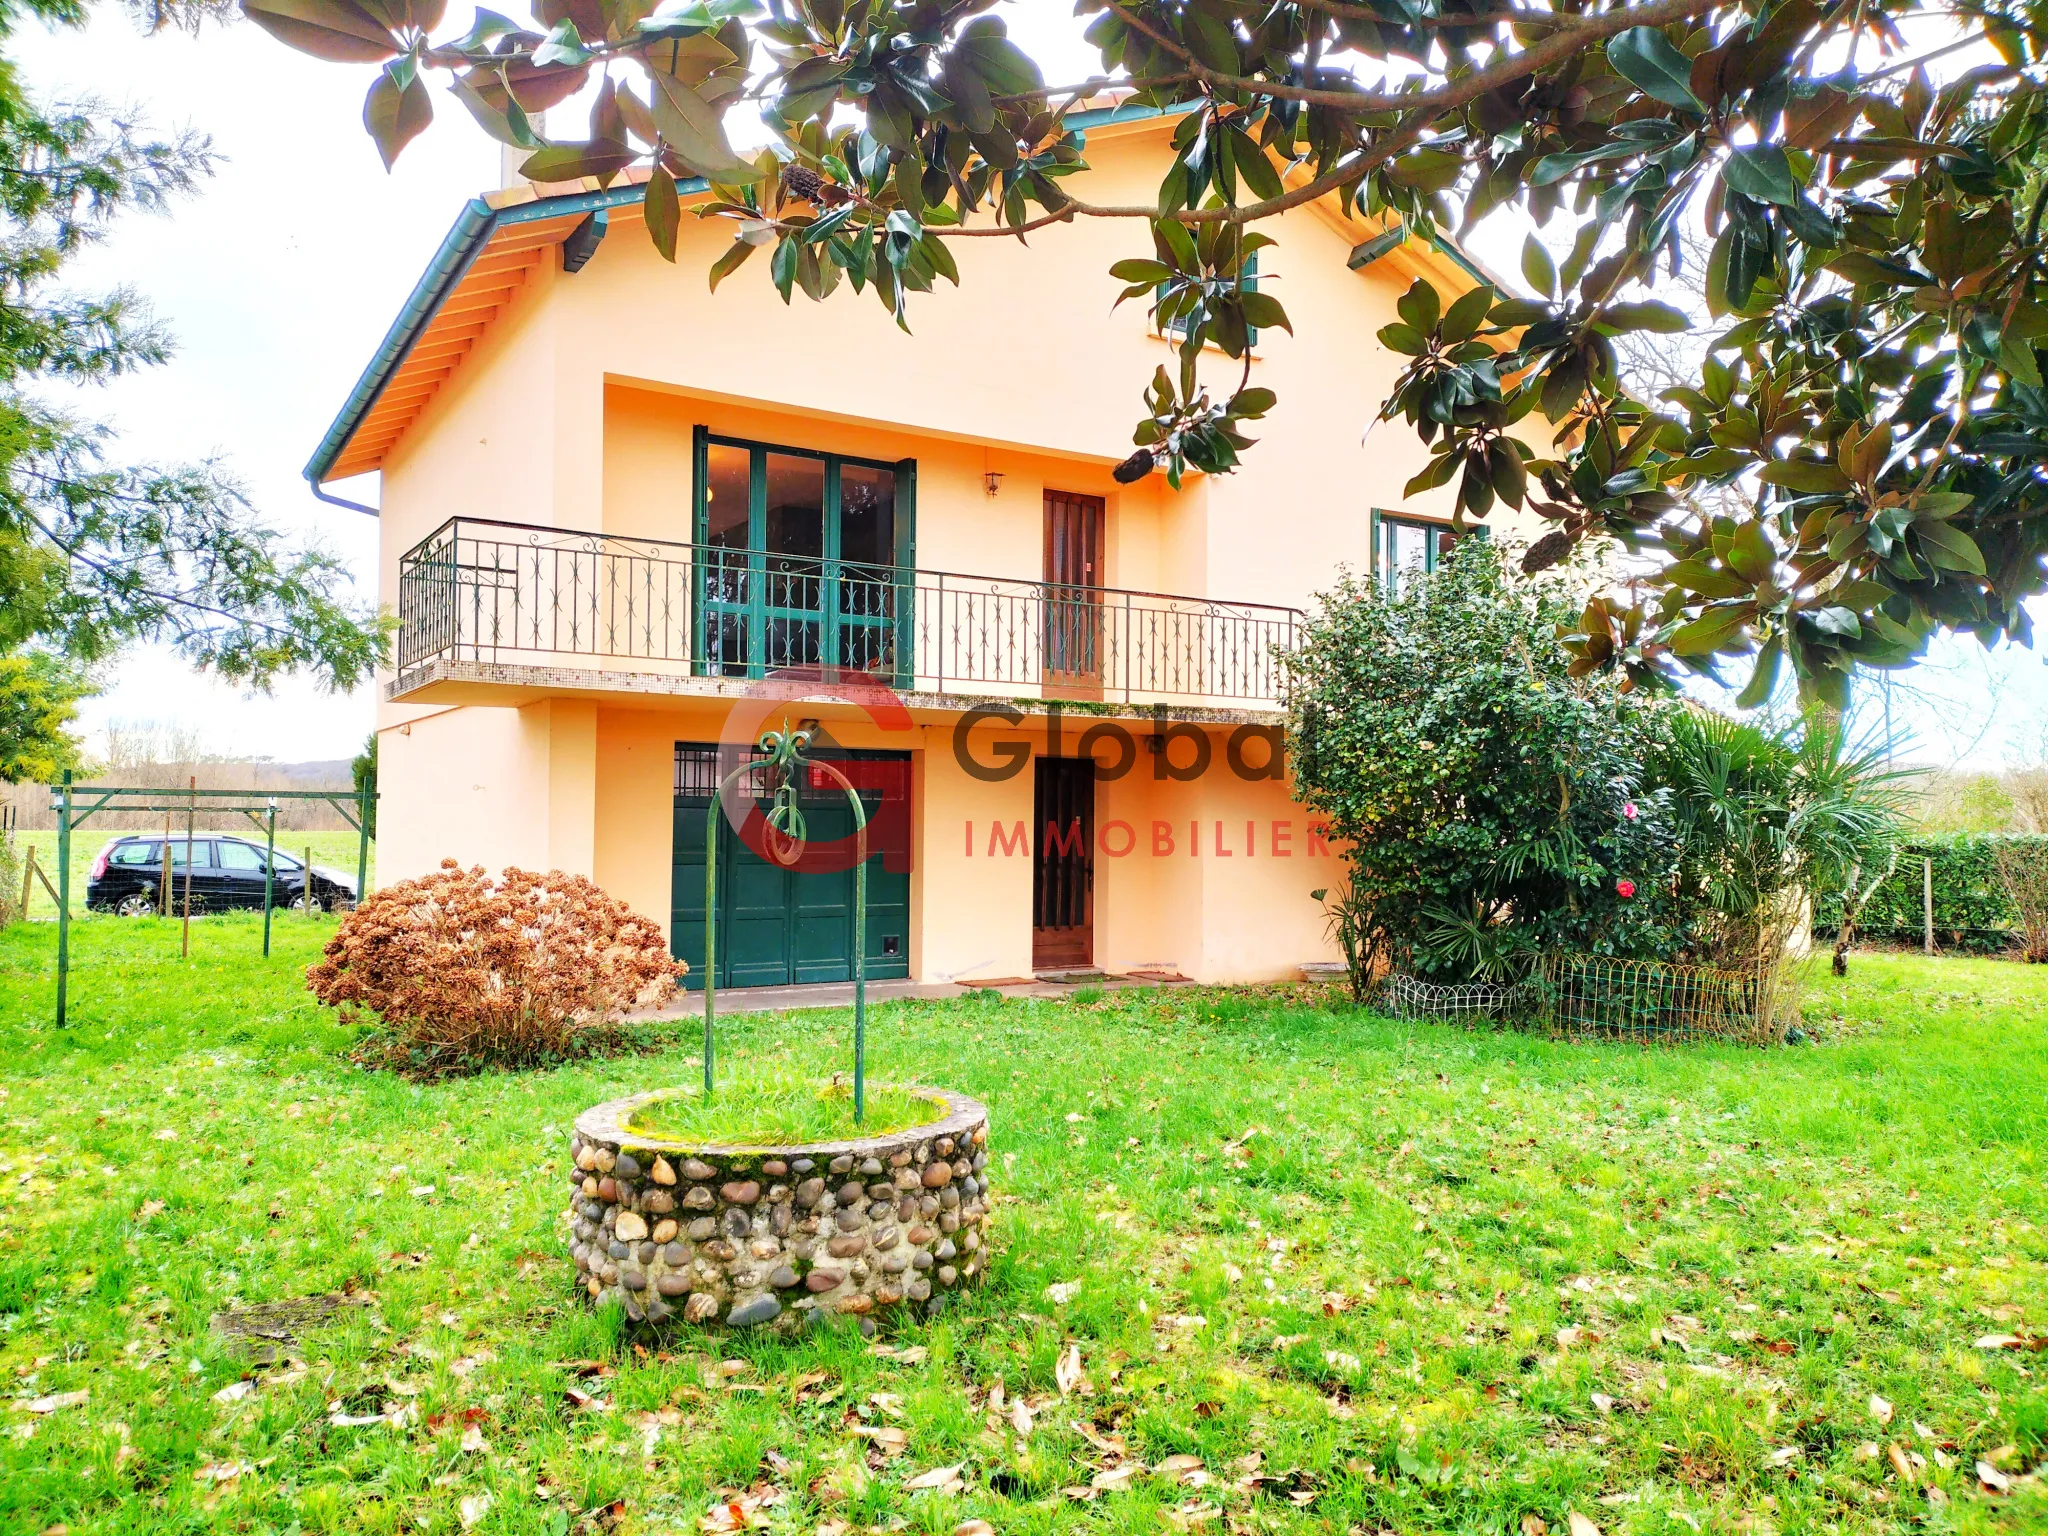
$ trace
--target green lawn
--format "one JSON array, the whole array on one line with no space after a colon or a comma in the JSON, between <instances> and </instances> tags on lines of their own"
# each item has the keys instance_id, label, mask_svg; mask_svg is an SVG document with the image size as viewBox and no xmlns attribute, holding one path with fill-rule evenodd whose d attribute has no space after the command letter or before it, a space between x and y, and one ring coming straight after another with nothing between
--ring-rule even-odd
<instances>
[{"instance_id":1,"label":"green lawn","mask_svg":"<svg viewBox=\"0 0 2048 1536\"><path fill-rule=\"evenodd\" d=\"M2048 1331L2048 967L1870 956L1808 999L1817 1043L1765 1053L1707 1046L1652 1052L1402 1024L1278 997L1192 991L1059 1003L969 1001L878 1007L868 1034L877 1079L923 1079L975 1093L991 1105L999 1239L989 1287L943 1318L867 1341L850 1329L788 1342L681 1331L635 1343L573 1299L559 1225L569 1123L589 1103L696 1074L684 1024L667 1054L423 1086L357 1071L342 1056L352 1036L309 1003L297 979L332 920L287 924L266 967L251 918L215 919L184 967L172 925L95 923L80 934L73 1031L48 1028L50 928L0 933L0 1259L0 1532L498 1532L947 1531L979 1517L999 1532L1526 1532L1584 1517L1605 1533L2048 1530L2048 1354L1978 1343ZM847 1057L844 1014L725 1022L724 1061L827 1074ZM338 1290L355 1299L254 1374L208 1327L219 1309ZM1979 1458L2009 1492L1980 1488Z\"/></svg>"}]
</instances>

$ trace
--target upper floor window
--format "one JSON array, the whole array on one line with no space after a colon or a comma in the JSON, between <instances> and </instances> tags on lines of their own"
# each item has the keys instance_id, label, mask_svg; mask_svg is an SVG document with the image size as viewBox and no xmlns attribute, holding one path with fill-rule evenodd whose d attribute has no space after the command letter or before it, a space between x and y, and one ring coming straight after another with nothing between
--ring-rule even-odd
<instances>
[{"instance_id":1,"label":"upper floor window","mask_svg":"<svg viewBox=\"0 0 2048 1536\"><path fill-rule=\"evenodd\" d=\"M909 613L899 591L914 560L914 462L884 463L715 436L699 427L696 438L696 541L695 612L700 653L717 671L748 676L783 666L831 665L887 672L893 665L897 619Z\"/></svg>"},{"instance_id":2,"label":"upper floor window","mask_svg":"<svg viewBox=\"0 0 2048 1536\"><path fill-rule=\"evenodd\" d=\"M1396 515L1375 509L1373 513L1372 561L1374 573L1393 591L1398 591L1403 578L1410 573L1433 571L1444 555L1457 543L1459 536L1448 523ZM1484 528L1473 528L1470 536L1484 537Z\"/></svg>"}]
</instances>

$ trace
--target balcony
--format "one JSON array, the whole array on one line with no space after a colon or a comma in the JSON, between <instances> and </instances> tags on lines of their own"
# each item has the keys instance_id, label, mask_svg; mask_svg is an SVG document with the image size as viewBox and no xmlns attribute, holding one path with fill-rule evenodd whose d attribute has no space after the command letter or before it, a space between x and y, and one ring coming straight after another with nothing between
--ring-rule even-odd
<instances>
[{"instance_id":1,"label":"balcony","mask_svg":"<svg viewBox=\"0 0 2048 1536\"><path fill-rule=\"evenodd\" d=\"M685 680L748 680L785 668L847 669L881 676L903 693L1274 710L1283 697L1284 659L1299 638L1302 614L1285 607L800 557L756 549L637 539L458 517L400 558L397 699L451 675L510 677L505 667L589 670L602 688L652 678L669 691L695 691Z\"/></svg>"}]
</instances>

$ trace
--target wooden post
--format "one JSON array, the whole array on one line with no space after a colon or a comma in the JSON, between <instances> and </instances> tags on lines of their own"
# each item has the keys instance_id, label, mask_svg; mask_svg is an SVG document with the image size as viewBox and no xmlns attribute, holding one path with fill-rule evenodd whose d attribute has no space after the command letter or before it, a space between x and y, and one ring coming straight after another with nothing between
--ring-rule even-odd
<instances>
[{"instance_id":1,"label":"wooden post","mask_svg":"<svg viewBox=\"0 0 2048 1536\"><path fill-rule=\"evenodd\" d=\"M56 1009L56 1024L59 1029L67 1027L69 944L70 849L72 804L72 769L63 772L59 803L58 856L60 866L57 897L58 911L58 963Z\"/></svg>"},{"instance_id":2,"label":"wooden post","mask_svg":"<svg viewBox=\"0 0 2048 1536\"><path fill-rule=\"evenodd\" d=\"M359 788L357 812L359 838L357 875L358 879L356 902L359 907L367 898L367 867L370 836L369 824L374 803L373 779L366 779Z\"/></svg>"},{"instance_id":3,"label":"wooden post","mask_svg":"<svg viewBox=\"0 0 2048 1536\"><path fill-rule=\"evenodd\" d=\"M312 855L313 851L310 844L303 849L304 859L302 870L302 897L306 914L309 919L316 917L318 909L315 899L313 883Z\"/></svg>"},{"instance_id":4,"label":"wooden post","mask_svg":"<svg viewBox=\"0 0 2048 1536\"><path fill-rule=\"evenodd\" d=\"M35 879L38 873L36 865L37 847L32 843L27 848L22 879L22 887L19 908L19 920L26 920L29 914L29 905Z\"/></svg>"},{"instance_id":5,"label":"wooden post","mask_svg":"<svg viewBox=\"0 0 2048 1536\"><path fill-rule=\"evenodd\" d=\"M271 951L275 848L276 814L277 807L275 798L270 798L267 808L263 922L264 922L263 953L267 959Z\"/></svg>"},{"instance_id":6,"label":"wooden post","mask_svg":"<svg viewBox=\"0 0 2048 1536\"><path fill-rule=\"evenodd\" d=\"M158 911L159 917L168 918L173 909L171 844L173 831L171 812L166 810L161 862L161 874Z\"/></svg>"},{"instance_id":7,"label":"wooden post","mask_svg":"<svg viewBox=\"0 0 2048 1536\"><path fill-rule=\"evenodd\" d=\"M1935 955L1933 875L1932 857L1923 859L1923 895L1924 953L1929 956Z\"/></svg>"},{"instance_id":8,"label":"wooden post","mask_svg":"<svg viewBox=\"0 0 2048 1536\"><path fill-rule=\"evenodd\" d=\"M188 812L185 845L186 855L181 940L181 958L189 958L189 942L191 907L192 861L196 807L196 776L188 777Z\"/></svg>"}]
</instances>

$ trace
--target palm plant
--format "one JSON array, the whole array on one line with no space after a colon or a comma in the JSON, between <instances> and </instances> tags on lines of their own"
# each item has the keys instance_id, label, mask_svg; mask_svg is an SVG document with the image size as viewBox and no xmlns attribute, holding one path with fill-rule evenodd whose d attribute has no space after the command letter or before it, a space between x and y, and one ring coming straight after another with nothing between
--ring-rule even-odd
<instances>
[{"instance_id":1,"label":"palm plant","mask_svg":"<svg viewBox=\"0 0 2048 1536\"><path fill-rule=\"evenodd\" d=\"M1789 723L1737 721L1698 708L1675 711L1661 746L1658 778L1669 787L1681 846L1680 899L1704 915L1695 925L1696 957L1712 965L1754 971L1761 984L1775 984L1791 941L1810 916L1814 896L1824 891L1859 889L1866 875L1893 867L1904 828L1905 776L1887 767L1881 752L1849 743L1837 716L1816 712Z\"/></svg>"}]
</instances>

